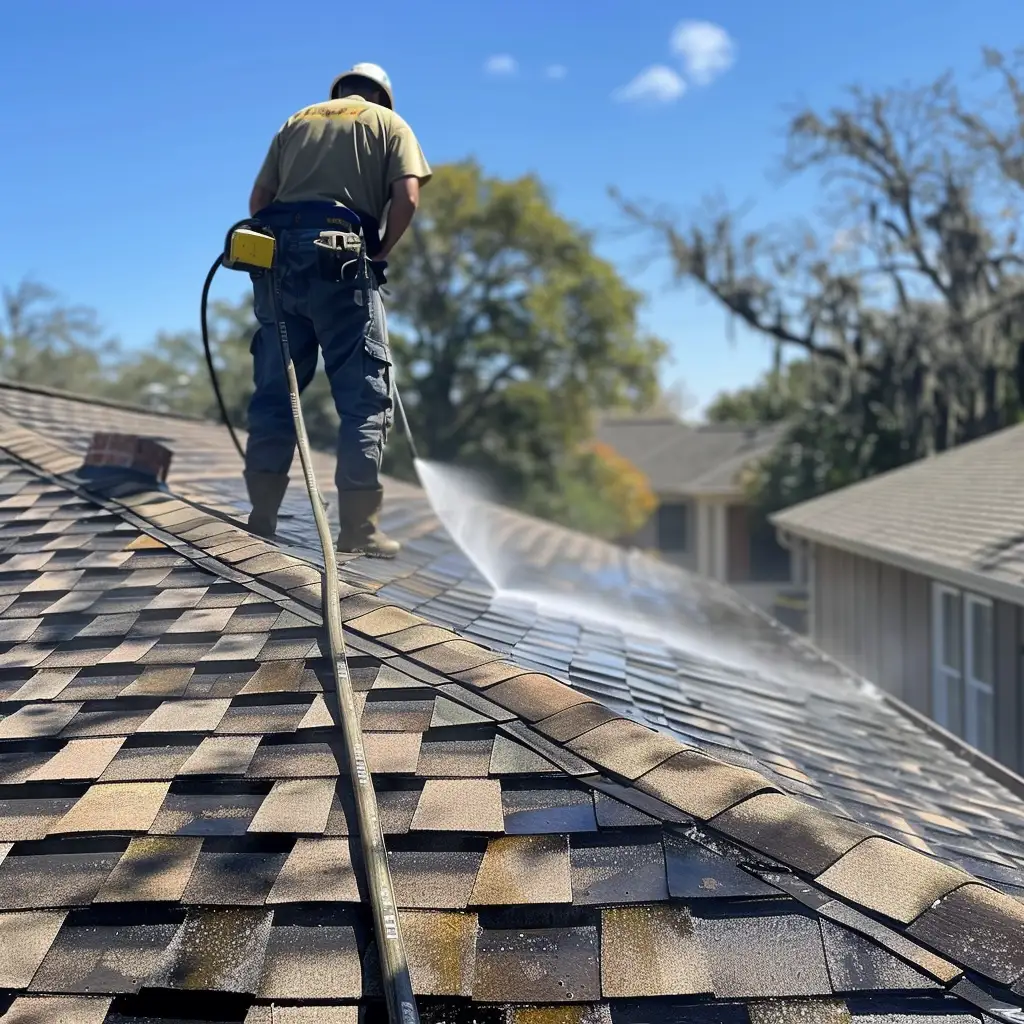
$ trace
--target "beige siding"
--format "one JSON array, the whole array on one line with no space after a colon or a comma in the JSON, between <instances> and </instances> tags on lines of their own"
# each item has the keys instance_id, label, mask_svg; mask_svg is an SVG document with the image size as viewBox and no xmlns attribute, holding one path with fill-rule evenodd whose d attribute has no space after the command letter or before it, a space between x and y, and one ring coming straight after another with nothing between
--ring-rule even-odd
<instances>
[{"instance_id":1,"label":"beige siding","mask_svg":"<svg viewBox=\"0 0 1024 1024\"><path fill-rule=\"evenodd\" d=\"M916 710L928 715L932 714L931 697L931 582L924 577L896 570L901 572L904 583L904 638L902 643L904 664L904 689L902 699Z\"/></svg>"},{"instance_id":2,"label":"beige siding","mask_svg":"<svg viewBox=\"0 0 1024 1024\"><path fill-rule=\"evenodd\" d=\"M932 630L932 582L929 578L830 548L814 547L813 612L813 639L824 651L922 713L931 716ZM1024 643L1024 608L994 600L995 670L995 758L1015 771L1024 771L1024 678L1022 650Z\"/></svg>"}]
</instances>

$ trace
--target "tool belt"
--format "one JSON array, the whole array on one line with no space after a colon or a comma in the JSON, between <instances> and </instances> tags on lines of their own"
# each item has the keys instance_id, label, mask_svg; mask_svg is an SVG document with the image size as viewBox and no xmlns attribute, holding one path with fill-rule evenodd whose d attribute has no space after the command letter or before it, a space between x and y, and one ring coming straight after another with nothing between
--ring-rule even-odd
<instances>
[{"instance_id":1,"label":"tool belt","mask_svg":"<svg viewBox=\"0 0 1024 1024\"><path fill-rule=\"evenodd\" d=\"M386 283L386 262L372 259L380 250L380 226L377 219L334 203L312 201L306 202L272 204L257 212L254 219L272 229L318 229L322 235L316 242L319 270L323 280L340 281L353 278L353 271L350 267L354 262L361 269L361 257L367 256L377 287Z\"/></svg>"}]
</instances>

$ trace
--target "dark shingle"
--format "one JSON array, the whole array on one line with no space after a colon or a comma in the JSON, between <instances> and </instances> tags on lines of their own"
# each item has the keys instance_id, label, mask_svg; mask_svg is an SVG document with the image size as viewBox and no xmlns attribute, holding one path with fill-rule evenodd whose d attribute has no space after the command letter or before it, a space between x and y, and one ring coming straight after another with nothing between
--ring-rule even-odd
<instances>
[{"instance_id":1,"label":"dark shingle","mask_svg":"<svg viewBox=\"0 0 1024 1024\"><path fill-rule=\"evenodd\" d=\"M600 998L600 954L597 927L587 927L539 929L483 930L477 939L477 954L472 996L475 1000L489 1002L591 1002Z\"/></svg>"}]
</instances>

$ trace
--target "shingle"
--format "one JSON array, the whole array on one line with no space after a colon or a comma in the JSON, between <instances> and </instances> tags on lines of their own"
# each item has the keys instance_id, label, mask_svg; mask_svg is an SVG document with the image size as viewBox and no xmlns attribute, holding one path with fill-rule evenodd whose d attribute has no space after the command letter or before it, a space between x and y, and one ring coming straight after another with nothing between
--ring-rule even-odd
<instances>
[{"instance_id":1,"label":"shingle","mask_svg":"<svg viewBox=\"0 0 1024 1024\"><path fill-rule=\"evenodd\" d=\"M890 927L836 900L831 900L818 907L818 913L825 919L838 922L864 935L869 936L877 943L946 985L962 975L962 969L912 941Z\"/></svg>"},{"instance_id":2,"label":"shingle","mask_svg":"<svg viewBox=\"0 0 1024 1024\"><path fill-rule=\"evenodd\" d=\"M132 781L152 781L173 779L180 768L193 753L196 748L192 746L122 747L99 779L101 783Z\"/></svg>"},{"instance_id":3,"label":"shingle","mask_svg":"<svg viewBox=\"0 0 1024 1024\"><path fill-rule=\"evenodd\" d=\"M93 994L116 994L137 992L142 982L153 970L177 930L176 924L147 923L94 926L65 926L51 948L32 981L31 989L38 992Z\"/></svg>"},{"instance_id":4,"label":"shingle","mask_svg":"<svg viewBox=\"0 0 1024 1024\"><path fill-rule=\"evenodd\" d=\"M423 624L422 620L408 612L394 606L385 606L353 618L345 617L345 627L371 637L381 637Z\"/></svg>"},{"instance_id":5,"label":"shingle","mask_svg":"<svg viewBox=\"0 0 1024 1024\"><path fill-rule=\"evenodd\" d=\"M974 882L957 888L924 912L907 930L911 936L933 947L957 963L972 969L1001 984L1008 985L1024 978L1024 905L1011 897Z\"/></svg>"},{"instance_id":6,"label":"shingle","mask_svg":"<svg viewBox=\"0 0 1024 1024\"><path fill-rule=\"evenodd\" d=\"M585 733L617 718L615 714L600 704L593 702L580 704L560 712L535 724L536 730L555 742L564 743L573 740Z\"/></svg>"},{"instance_id":7,"label":"shingle","mask_svg":"<svg viewBox=\"0 0 1024 1024\"><path fill-rule=\"evenodd\" d=\"M200 838L146 836L133 838L127 849L96 895L95 902L177 901L181 898L201 851L202 842Z\"/></svg>"},{"instance_id":8,"label":"shingle","mask_svg":"<svg viewBox=\"0 0 1024 1024\"><path fill-rule=\"evenodd\" d=\"M551 904L572 902L568 836L502 836L490 840L472 893L471 902L476 905Z\"/></svg>"},{"instance_id":9,"label":"shingle","mask_svg":"<svg viewBox=\"0 0 1024 1024\"><path fill-rule=\"evenodd\" d=\"M847 928L824 919L820 923L829 972L834 990L840 994L874 991L908 991L940 988L937 983L876 944Z\"/></svg>"},{"instance_id":10,"label":"shingle","mask_svg":"<svg viewBox=\"0 0 1024 1024\"><path fill-rule=\"evenodd\" d=\"M298 726L299 730L334 727L339 724L334 710L335 702L331 700L331 708L327 705L322 694L317 694L304 715Z\"/></svg>"},{"instance_id":11,"label":"shingle","mask_svg":"<svg viewBox=\"0 0 1024 1024\"><path fill-rule=\"evenodd\" d=\"M428 911L406 911L401 914L401 927L409 961L410 975L415 994L425 996L468 996L472 995L478 926L475 914Z\"/></svg>"},{"instance_id":12,"label":"shingle","mask_svg":"<svg viewBox=\"0 0 1024 1024\"><path fill-rule=\"evenodd\" d=\"M291 692L300 690L300 682L305 671L305 663L301 660L283 660L262 663L250 679L239 692L243 694L271 692Z\"/></svg>"},{"instance_id":13,"label":"shingle","mask_svg":"<svg viewBox=\"0 0 1024 1024\"><path fill-rule=\"evenodd\" d=\"M389 854L396 904L402 908L425 909L463 909L468 905L484 854L475 850L392 850Z\"/></svg>"},{"instance_id":14,"label":"shingle","mask_svg":"<svg viewBox=\"0 0 1024 1024\"><path fill-rule=\"evenodd\" d=\"M600 828L623 828L659 824L656 819L599 791L595 791L593 797L597 823Z\"/></svg>"},{"instance_id":15,"label":"shingle","mask_svg":"<svg viewBox=\"0 0 1024 1024\"><path fill-rule=\"evenodd\" d=\"M396 650L404 652L410 652L458 638L457 634L439 627L428 625L418 625L387 635L385 643ZM29 634L19 639L27 639Z\"/></svg>"},{"instance_id":16,"label":"shingle","mask_svg":"<svg viewBox=\"0 0 1024 1024\"><path fill-rule=\"evenodd\" d=\"M264 968L259 984L258 997L265 999L300 999L314 993L321 999L358 999L362 994L362 967L354 929L348 926L321 925L311 926L289 925L273 927L267 948Z\"/></svg>"},{"instance_id":17,"label":"shingle","mask_svg":"<svg viewBox=\"0 0 1024 1024\"><path fill-rule=\"evenodd\" d=\"M265 798L249 827L249 832L282 832L292 834L322 834L326 827L335 790L335 781L331 778L314 778L310 779L289 779L276 781L269 795Z\"/></svg>"},{"instance_id":18,"label":"shingle","mask_svg":"<svg viewBox=\"0 0 1024 1024\"><path fill-rule=\"evenodd\" d=\"M527 670L513 664L499 661L492 661L471 669L452 673L453 677L461 682L468 684L478 689L484 689L519 675L527 674Z\"/></svg>"},{"instance_id":19,"label":"shingle","mask_svg":"<svg viewBox=\"0 0 1024 1024\"><path fill-rule=\"evenodd\" d=\"M716 816L711 823L714 828L754 849L803 872L818 875L860 842L872 835L871 830L854 822L827 813L812 805L780 793L757 794Z\"/></svg>"},{"instance_id":20,"label":"shingle","mask_svg":"<svg viewBox=\"0 0 1024 1024\"><path fill-rule=\"evenodd\" d=\"M539 754L522 744L500 733L494 738L489 765L489 774L494 775L540 774L558 772L558 768Z\"/></svg>"},{"instance_id":21,"label":"shingle","mask_svg":"<svg viewBox=\"0 0 1024 1024\"><path fill-rule=\"evenodd\" d=\"M245 835L250 824L264 798L258 794L200 793L172 792L167 797L150 830L151 835L238 836Z\"/></svg>"},{"instance_id":22,"label":"shingle","mask_svg":"<svg viewBox=\"0 0 1024 1024\"><path fill-rule=\"evenodd\" d=\"M286 860L286 853L239 853L202 851L200 855L182 897L186 903L245 906L262 905Z\"/></svg>"},{"instance_id":23,"label":"shingle","mask_svg":"<svg viewBox=\"0 0 1024 1024\"><path fill-rule=\"evenodd\" d=\"M69 781L76 780L95 780L103 773L114 757L124 741L121 737L71 740L44 765L35 771L29 780L34 782L53 780Z\"/></svg>"},{"instance_id":24,"label":"shingle","mask_svg":"<svg viewBox=\"0 0 1024 1024\"><path fill-rule=\"evenodd\" d=\"M632 841L624 837L615 842L596 845L574 845L570 853L572 888L572 902L577 905L610 905L628 903L651 903L668 900L669 892L666 882L665 860L661 843Z\"/></svg>"},{"instance_id":25,"label":"shingle","mask_svg":"<svg viewBox=\"0 0 1024 1024\"><path fill-rule=\"evenodd\" d=\"M501 799L501 786L497 780L477 779L427 780L413 816L412 829L417 830L484 832L503 832L504 826Z\"/></svg>"},{"instance_id":26,"label":"shingle","mask_svg":"<svg viewBox=\"0 0 1024 1024\"><path fill-rule=\"evenodd\" d=\"M434 701L432 714L429 724L429 729L454 726L484 724L489 723L491 720L469 708L443 697L439 697Z\"/></svg>"},{"instance_id":27,"label":"shingle","mask_svg":"<svg viewBox=\"0 0 1024 1024\"><path fill-rule=\"evenodd\" d=\"M600 998L600 974L598 930L595 926L540 929L484 930L478 935L476 965L472 994L475 1001L492 1002L591 1002Z\"/></svg>"},{"instance_id":28,"label":"shingle","mask_svg":"<svg viewBox=\"0 0 1024 1024\"><path fill-rule=\"evenodd\" d=\"M42 701L55 699L65 690L67 686L79 673L80 669L48 669L37 671L30 680L26 682L12 694L11 699L17 701Z\"/></svg>"},{"instance_id":29,"label":"shingle","mask_svg":"<svg viewBox=\"0 0 1024 1024\"><path fill-rule=\"evenodd\" d=\"M13 910L68 907L88 905L121 856L119 852L96 853L63 853L8 856L0 864L0 910Z\"/></svg>"},{"instance_id":30,"label":"shingle","mask_svg":"<svg viewBox=\"0 0 1024 1024\"><path fill-rule=\"evenodd\" d=\"M567 748L589 761L632 781L654 769L684 748L678 741L624 719L613 719L565 743Z\"/></svg>"},{"instance_id":31,"label":"shingle","mask_svg":"<svg viewBox=\"0 0 1024 1024\"><path fill-rule=\"evenodd\" d=\"M245 775L259 745L260 736L232 736L230 737L206 737L178 770L178 775Z\"/></svg>"},{"instance_id":32,"label":"shingle","mask_svg":"<svg viewBox=\"0 0 1024 1024\"><path fill-rule=\"evenodd\" d=\"M601 971L602 993L606 998L630 998L656 996L710 994L713 990L708 962L694 930L692 918L685 907L654 905L603 910L601 918Z\"/></svg>"},{"instance_id":33,"label":"shingle","mask_svg":"<svg viewBox=\"0 0 1024 1024\"><path fill-rule=\"evenodd\" d=\"M255 994L271 929L272 912L254 908L233 907L228 909L206 908L191 910L147 982L150 987L198 991L237 992Z\"/></svg>"},{"instance_id":34,"label":"shingle","mask_svg":"<svg viewBox=\"0 0 1024 1024\"><path fill-rule=\"evenodd\" d=\"M208 700L176 700L163 702L144 722L139 728L139 733L158 732L203 732L215 730L230 706L230 701L225 699L212 699Z\"/></svg>"},{"instance_id":35,"label":"shingle","mask_svg":"<svg viewBox=\"0 0 1024 1024\"><path fill-rule=\"evenodd\" d=\"M722 918L694 918L694 924L708 960L714 991L719 998L775 998L832 994L818 923L815 919L793 914L788 915Z\"/></svg>"},{"instance_id":36,"label":"shingle","mask_svg":"<svg viewBox=\"0 0 1024 1024\"><path fill-rule=\"evenodd\" d=\"M363 745L367 765L373 774L415 774L419 758L422 734L418 732L375 732L363 734Z\"/></svg>"},{"instance_id":37,"label":"shingle","mask_svg":"<svg viewBox=\"0 0 1024 1024\"><path fill-rule=\"evenodd\" d=\"M461 734L468 738L442 739L426 734L420 747L416 775L438 778L445 777L484 777L488 776L494 737L489 732L480 737L473 730L463 730Z\"/></svg>"},{"instance_id":38,"label":"shingle","mask_svg":"<svg viewBox=\"0 0 1024 1024\"><path fill-rule=\"evenodd\" d=\"M505 831L510 834L532 834L589 832L597 829L591 792L585 789L550 784L546 785L539 779L538 784L530 788L502 788L502 803L505 821Z\"/></svg>"},{"instance_id":39,"label":"shingle","mask_svg":"<svg viewBox=\"0 0 1024 1024\"><path fill-rule=\"evenodd\" d=\"M754 771L733 766L693 751L682 751L641 777L635 783L639 789L697 818L709 819L757 792L771 787L769 781Z\"/></svg>"},{"instance_id":40,"label":"shingle","mask_svg":"<svg viewBox=\"0 0 1024 1024\"><path fill-rule=\"evenodd\" d=\"M183 695L195 670L193 666L161 666L146 668L139 677L122 691L121 696L156 696L179 697Z\"/></svg>"},{"instance_id":41,"label":"shingle","mask_svg":"<svg viewBox=\"0 0 1024 1024\"><path fill-rule=\"evenodd\" d=\"M0 739L6 740L29 739L57 735L70 723L82 706L80 703L63 703L61 704L32 704L24 706L0 721Z\"/></svg>"},{"instance_id":42,"label":"shingle","mask_svg":"<svg viewBox=\"0 0 1024 1024\"><path fill-rule=\"evenodd\" d=\"M270 904L310 901L356 902L360 900L360 886L353 864L350 841L346 839L299 838L274 883L266 902Z\"/></svg>"},{"instance_id":43,"label":"shingle","mask_svg":"<svg viewBox=\"0 0 1024 1024\"><path fill-rule=\"evenodd\" d=\"M780 1000L752 1003L747 1005L751 1024L807 1024L812 1021L816 1024L854 1024L854 1020L863 1024L872 1018L865 1017L852 1018L849 1009L841 1000ZM890 1024L911 1024L910 1019L903 1016L895 1017L885 1013L885 1020ZM941 1019L928 1017L929 1024L942 1024ZM969 1024L966 1020L961 1024Z\"/></svg>"},{"instance_id":44,"label":"shingle","mask_svg":"<svg viewBox=\"0 0 1024 1024\"><path fill-rule=\"evenodd\" d=\"M64 911L33 911L28 912L0 913L0 988L13 989L26 989L57 935L66 916Z\"/></svg>"},{"instance_id":45,"label":"shingle","mask_svg":"<svg viewBox=\"0 0 1024 1024\"><path fill-rule=\"evenodd\" d=\"M294 732L308 710L308 703L299 704L279 704L229 707L217 725L215 730L218 735L258 735Z\"/></svg>"},{"instance_id":46,"label":"shingle","mask_svg":"<svg viewBox=\"0 0 1024 1024\"><path fill-rule=\"evenodd\" d=\"M51 830L54 834L80 832L117 831L147 831L153 823L168 792L169 784L160 782L99 784L92 785L86 793Z\"/></svg>"},{"instance_id":47,"label":"shingle","mask_svg":"<svg viewBox=\"0 0 1024 1024\"><path fill-rule=\"evenodd\" d=\"M24 996L15 999L2 1019L4 1024L104 1024L112 999L105 997L68 996Z\"/></svg>"},{"instance_id":48,"label":"shingle","mask_svg":"<svg viewBox=\"0 0 1024 1024\"><path fill-rule=\"evenodd\" d=\"M337 777L339 773L338 759L332 747L326 742L315 743L261 744L248 768L247 777L254 778Z\"/></svg>"},{"instance_id":49,"label":"shingle","mask_svg":"<svg viewBox=\"0 0 1024 1024\"><path fill-rule=\"evenodd\" d=\"M416 651L411 657L417 662L425 665L447 676L474 668L498 660L500 656L481 647L463 640L454 640Z\"/></svg>"},{"instance_id":50,"label":"shingle","mask_svg":"<svg viewBox=\"0 0 1024 1024\"><path fill-rule=\"evenodd\" d=\"M590 701L585 695L550 677L538 674L523 674L489 688L487 698L528 722L534 722L548 718L565 709Z\"/></svg>"},{"instance_id":51,"label":"shingle","mask_svg":"<svg viewBox=\"0 0 1024 1024\"><path fill-rule=\"evenodd\" d=\"M96 711L80 711L71 722L61 733L62 738L77 738L107 736L131 736L149 715L146 711L132 711L115 707Z\"/></svg>"},{"instance_id":52,"label":"shingle","mask_svg":"<svg viewBox=\"0 0 1024 1024\"><path fill-rule=\"evenodd\" d=\"M77 801L75 796L36 798L27 797L7 799L0 799L0 842L17 842L43 839Z\"/></svg>"},{"instance_id":53,"label":"shingle","mask_svg":"<svg viewBox=\"0 0 1024 1024\"><path fill-rule=\"evenodd\" d=\"M739 867L733 859L715 853L698 843L682 837L666 835L664 841L669 891L672 897L690 900L698 899L751 898L778 895L778 891Z\"/></svg>"},{"instance_id":54,"label":"shingle","mask_svg":"<svg viewBox=\"0 0 1024 1024\"><path fill-rule=\"evenodd\" d=\"M846 899L906 924L910 923L935 901L970 879L969 875L884 838L868 838L857 845L816 878L817 883Z\"/></svg>"}]
</instances>

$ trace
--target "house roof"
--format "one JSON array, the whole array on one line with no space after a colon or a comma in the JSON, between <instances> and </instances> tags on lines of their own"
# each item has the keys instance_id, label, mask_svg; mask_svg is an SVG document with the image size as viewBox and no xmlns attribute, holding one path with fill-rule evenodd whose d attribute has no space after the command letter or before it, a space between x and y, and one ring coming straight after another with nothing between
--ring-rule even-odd
<instances>
[{"instance_id":1,"label":"house roof","mask_svg":"<svg viewBox=\"0 0 1024 1024\"><path fill-rule=\"evenodd\" d=\"M493 525L518 566L514 593L497 594L441 527L417 488L389 483L385 522L407 545L391 564L351 557L342 564L342 616L416 990L425 1021L744 1022L838 1021L864 1024L1018 1019L1001 1012L1024 1006L1024 802L898 715L884 700L716 585L521 516L495 511ZM318 569L304 494L289 493L281 546L256 540L233 521L244 504L232 452L220 428L0 387L0 1010L3 1021L353 1022L382 1012L370 916L362 892L351 793L321 641ZM74 472L94 427L163 437L177 452L168 494L121 482L85 487ZM565 602L603 591L615 602L619 628ZM536 589L543 574L561 588L552 604Z\"/></svg>"},{"instance_id":2,"label":"house roof","mask_svg":"<svg viewBox=\"0 0 1024 1024\"><path fill-rule=\"evenodd\" d=\"M1024 423L790 508L772 517L776 526L825 545L838 547L927 575L951 577L955 583L990 590L1019 602L1024 596Z\"/></svg>"},{"instance_id":3,"label":"house roof","mask_svg":"<svg viewBox=\"0 0 1024 1024\"><path fill-rule=\"evenodd\" d=\"M765 454L777 443L784 429L781 424L716 424L693 426L671 416L644 417L610 416L601 420L596 431L597 439L611 446L646 474L654 491L665 495L738 494L741 490L737 475L751 460Z\"/></svg>"}]
</instances>

